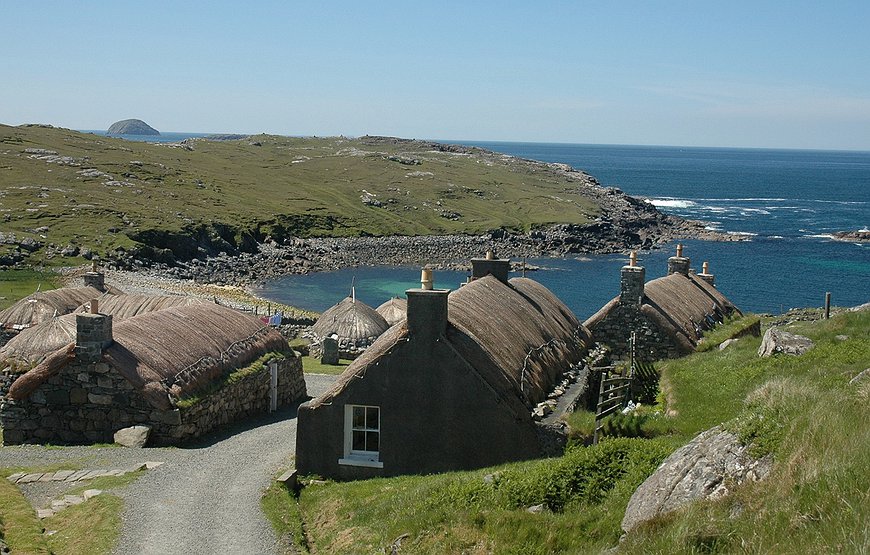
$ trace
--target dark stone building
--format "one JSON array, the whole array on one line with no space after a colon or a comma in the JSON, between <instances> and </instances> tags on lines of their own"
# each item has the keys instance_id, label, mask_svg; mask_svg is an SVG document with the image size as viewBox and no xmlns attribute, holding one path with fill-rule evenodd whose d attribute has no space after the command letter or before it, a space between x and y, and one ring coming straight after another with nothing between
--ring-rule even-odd
<instances>
[{"instance_id":1,"label":"dark stone building","mask_svg":"<svg viewBox=\"0 0 870 555\"><path fill-rule=\"evenodd\" d=\"M473 468L542 456L542 427L531 418L532 407L546 397L563 372L582 361L591 338L588 331L559 299L537 282L524 278L508 279L508 260L473 259L474 280L457 290L416 289L408 290L407 319L393 326L347 368L329 392L299 407L296 468L302 473L345 479L427 473Z\"/></svg>"},{"instance_id":2,"label":"dark stone building","mask_svg":"<svg viewBox=\"0 0 870 555\"><path fill-rule=\"evenodd\" d=\"M255 318L210 302L174 307L129 317L113 325L113 316L100 313L76 313L75 340L51 352L32 369L15 379L3 401L0 411L5 444L34 443L79 443L112 442L115 431L134 425L150 425L153 444L177 444L244 417L302 400L306 394L300 359L289 347L284 337ZM264 364L264 354L271 358Z\"/></svg>"},{"instance_id":3,"label":"dark stone building","mask_svg":"<svg viewBox=\"0 0 870 555\"><path fill-rule=\"evenodd\" d=\"M682 256L682 246L678 245L677 255L668 259L668 275L645 283L645 268L636 265L636 256L633 252L630 264L621 268L620 293L583 324L592 332L595 341L607 345L615 359L628 359L632 333L637 338L636 353L639 359L650 361L681 356L693 352L703 332L722 322L725 318L740 311L713 285L714 277L708 273L706 262L703 274L695 274L690 269L690 259Z\"/></svg>"}]
</instances>

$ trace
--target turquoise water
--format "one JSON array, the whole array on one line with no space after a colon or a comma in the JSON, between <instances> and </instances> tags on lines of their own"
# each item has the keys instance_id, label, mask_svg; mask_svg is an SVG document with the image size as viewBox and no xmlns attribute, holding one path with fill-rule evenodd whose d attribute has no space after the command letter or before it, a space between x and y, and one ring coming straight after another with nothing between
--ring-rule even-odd
<instances>
[{"instance_id":1,"label":"turquoise water","mask_svg":"<svg viewBox=\"0 0 870 555\"><path fill-rule=\"evenodd\" d=\"M707 259L720 289L744 310L775 313L794 307L821 306L829 290L836 305L849 306L870 301L870 246L833 241L830 236L834 231L863 229L870 225L870 153L775 150L465 142L475 146L542 161L566 163L596 176L603 185L619 187L630 194L644 197L664 211L688 218L706 220L711 228L752 238L747 242L686 241L686 252L696 268ZM382 267L346 269L341 271L280 278L264 285L260 292L267 297L314 310L323 311L348 293L354 280L357 296L373 307L419 282L419 268ZM587 318L618 293L619 269L627 260L622 255L593 255L581 258L530 260L547 269L528 274L550 288L581 318ZM672 248L640 254L649 279L664 275L667 257L673 254ZM466 278L463 272L436 272L437 285L454 288Z\"/></svg>"}]
</instances>

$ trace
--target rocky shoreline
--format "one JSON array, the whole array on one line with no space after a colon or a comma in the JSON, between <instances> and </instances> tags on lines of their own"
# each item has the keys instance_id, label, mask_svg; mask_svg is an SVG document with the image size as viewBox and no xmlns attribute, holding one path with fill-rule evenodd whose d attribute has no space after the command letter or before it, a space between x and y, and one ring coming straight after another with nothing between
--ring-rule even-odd
<instances>
[{"instance_id":1,"label":"rocky shoreline","mask_svg":"<svg viewBox=\"0 0 870 555\"><path fill-rule=\"evenodd\" d=\"M703 223L662 216L662 224L655 227L614 234L601 232L588 226L558 225L546 231L534 231L528 234L516 234L501 230L481 235L363 237L294 239L286 245L271 241L258 245L257 252L223 253L206 258L168 264L136 260L122 266L111 260L107 267L114 270L131 270L141 275L157 278L161 277L194 284L208 284L220 286L250 287L269 279L291 274L301 274L359 266L426 265L435 269L466 270L471 257L483 255L489 249L501 256L515 259L543 257L557 257L624 252L631 249L653 249L675 240L688 238L697 239L735 241L743 238L705 230Z\"/></svg>"}]
</instances>

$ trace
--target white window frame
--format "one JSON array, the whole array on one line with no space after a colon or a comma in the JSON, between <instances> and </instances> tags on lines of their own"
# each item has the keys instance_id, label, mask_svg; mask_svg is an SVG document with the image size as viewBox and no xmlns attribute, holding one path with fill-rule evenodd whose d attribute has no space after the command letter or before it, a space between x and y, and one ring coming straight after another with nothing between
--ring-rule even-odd
<instances>
[{"instance_id":1,"label":"white window frame","mask_svg":"<svg viewBox=\"0 0 870 555\"><path fill-rule=\"evenodd\" d=\"M380 435L381 431L380 422L380 407L373 405L357 405L345 404L344 427L344 457L338 460L340 465L357 466L376 468L383 468L383 464L379 459L380 451L368 451L354 450L352 441L354 429L353 424L353 412L355 408L362 408L366 410L373 408L378 410L378 417L377 428L370 427L367 421L365 428L358 428L357 430L369 433L374 432L378 433L378 445L380 450Z\"/></svg>"}]
</instances>

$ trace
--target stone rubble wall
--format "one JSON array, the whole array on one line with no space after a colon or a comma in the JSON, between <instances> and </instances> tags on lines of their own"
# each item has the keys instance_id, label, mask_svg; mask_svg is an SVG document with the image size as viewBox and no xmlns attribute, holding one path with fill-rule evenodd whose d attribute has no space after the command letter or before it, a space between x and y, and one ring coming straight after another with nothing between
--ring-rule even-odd
<instances>
[{"instance_id":1,"label":"stone rubble wall","mask_svg":"<svg viewBox=\"0 0 870 555\"><path fill-rule=\"evenodd\" d=\"M611 350L611 360L629 360L629 343L632 331L637 332L637 355L639 360L650 362L667 358L675 358L682 355L673 339L661 331L658 327L639 311L638 307L622 304L617 304L608 315L591 330L595 341L607 345Z\"/></svg>"},{"instance_id":2,"label":"stone rubble wall","mask_svg":"<svg viewBox=\"0 0 870 555\"><path fill-rule=\"evenodd\" d=\"M84 444L93 443L112 443L115 430L138 424L152 426L151 441L156 444L178 444L206 433L219 426L269 409L270 371L266 367L222 388L189 407L166 410L155 409L126 379L106 362L87 364L74 362L51 377L27 398L17 401L4 397L0 403L0 416L6 445L28 443ZM278 360L278 407L304 400L306 393L300 358L292 355Z\"/></svg>"}]
</instances>

